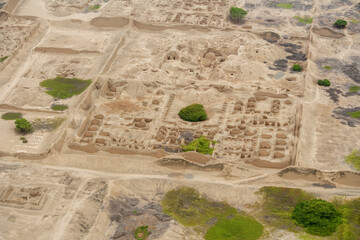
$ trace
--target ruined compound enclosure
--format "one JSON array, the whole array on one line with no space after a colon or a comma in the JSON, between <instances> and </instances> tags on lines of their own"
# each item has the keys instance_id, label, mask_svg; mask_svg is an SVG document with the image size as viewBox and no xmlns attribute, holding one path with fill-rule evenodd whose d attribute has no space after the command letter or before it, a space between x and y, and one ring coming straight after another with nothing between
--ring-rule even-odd
<instances>
[{"instance_id":1,"label":"ruined compound enclosure","mask_svg":"<svg viewBox=\"0 0 360 240\"><path fill-rule=\"evenodd\" d=\"M359 147L360 120L351 117L346 113L359 110L359 92L349 92L350 86L360 86L360 23L359 7L355 0L315 0L287 1L293 8L287 9L276 6L285 1L248 0L60 0L0 0L0 59L4 58L0 64L0 113L21 112L25 118L39 123L39 129L25 136L28 142L24 144L18 139L22 136L14 130L14 122L0 119L0 223L0 239L129 239L139 225L151 225L152 239L184 239L187 235L199 240L203 238L164 215L160 203L165 192L178 186L189 185L216 200L228 202L238 209L246 211L258 197L254 194L260 187L272 185L301 188L314 192L320 197L329 198L335 195L359 196L359 174L344 161L345 156ZM57 76L70 78L91 79L93 83L81 94L65 99L52 98L39 83ZM194 103L203 104L208 115L207 121L194 123L182 121L178 115L179 109ZM180 147L202 136L215 141L213 155L203 155L193 152L183 153ZM244 21L234 24L227 13L232 5L244 8L249 12ZM350 21L347 29L336 29L331 24L338 18L345 18ZM331 81L331 88L319 87L316 81L326 78ZM69 106L65 111L53 111L50 107L57 104ZM296 73L291 69L294 64L300 64L304 70ZM299 17L310 17L314 20L309 24L299 21ZM47 124L55 121L59 125L51 130ZM287 232L275 234L273 240L282 235L286 240Z\"/></svg>"}]
</instances>

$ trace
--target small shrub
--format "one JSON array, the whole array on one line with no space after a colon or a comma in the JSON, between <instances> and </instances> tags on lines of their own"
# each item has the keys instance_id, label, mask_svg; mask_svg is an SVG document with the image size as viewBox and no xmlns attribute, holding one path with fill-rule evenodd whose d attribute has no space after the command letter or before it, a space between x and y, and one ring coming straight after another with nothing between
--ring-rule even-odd
<instances>
[{"instance_id":1,"label":"small shrub","mask_svg":"<svg viewBox=\"0 0 360 240\"><path fill-rule=\"evenodd\" d=\"M5 56L0 58L0 63L4 62L8 57L9 56Z\"/></svg>"},{"instance_id":2,"label":"small shrub","mask_svg":"<svg viewBox=\"0 0 360 240\"><path fill-rule=\"evenodd\" d=\"M326 201L319 199L313 199L313 200L302 202L296 205L294 210L292 214L292 218L310 234L318 236L329 236L336 231L337 226L338 226L342 223L341 214L335 209L334 205Z\"/></svg>"},{"instance_id":3,"label":"small shrub","mask_svg":"<svg viewBox=\"0 0 360 240\"><path fill-rule=\"evenodd\" d=\"M341 29L345 28L347 26L348 22L344 20L340 19L338 19L334 24L335 27Z\"/></svg>"},{"instance_id":4,"label":"small shrub","mask_svg":"<svg viewBox=\"0 0 360 240\"><path fill-rule=\"evenodd\" d=\"M355 93L359 91L360 90L360 86L352 86L349 88L349 92L351 92Z\"/></svg>"},{"instance_id":5,"label":"small shrub","mask_svg":"<svg viewBox=\"0 0 360 240\"><path fill-rule=\"evenodd\" d=\"M355 111L357 112L349 112L346 114L353 118L358 119L360 118L360 111Z\"/></svg>"},{"instance_id":6,"label":"small shrub","mask_svg":"<svg viewBox=\"0 0 360 240\"><path fill-rule=\"evenodd\" d=\"M138 227L135 231L134 235L135 239L139 240L143 240L147 239L147 238L149 235L150 234L148 230L148 226L140 226L142 227Z\"/></svg>"},{"instance_id":7,"label":"small shrub","mask_svg":"<svg viewBox=\"0 0 360 240\"><path fill-rule=\"evenodd\" d=\"M324 81L322 80L320 80L317 82L319 86L324 86Z\"/></svg>"},{"instance_id":8,"label":"small shrub","mask_svg":"<svg viewBox=\"0 0 360 240\"><path fill-rule=\"evenodd\" d=\"M329 80L328 79L324 79L323 81L323 85L326 86L330 86L331 84Z\"/></svg>"},{"instance_id":9,"label":"small shrub","mask_svg":"<svg viewBox=\"0 0 360 240\"><path fill-rule=\"evenodd\" d=\"M17 130L23 133L26 133L31 131L32 130L32 126L30 122L29 122L24 118L18 118L20 119L16 119L15 123L16 127Z\"/></svg>"},{"instance_id":10,"label":"small shrub","mask_svg":"<svg viewBox=\"0 0 360 240\"><path fill-rule=\"evenodd\" d=\"M293 7L294 6L290 3L278 3L276 6L280 8L288 9L292 9Z\"/></svg>"},{"instance_id":11,"label":"small shrub","mask_svg":"<svg viewBox=\"0 0 360 240\"><path fill-rule=\"evenodd\" d=\"M241 216L237 216L231 219L222 220L218 222L206 232L205 240L232 240L236 239L243 240L254 240L258 239L262 236L264 228L261 224L254 219L249 217Z\"/></svg>"},{"instance_id":12,"label":"small shrub","mask_svg":"<svg viewBox=\"0 0 360 240\"><path fill-rule=\"evenodd\" d=\"M62 111L68 108L68 106L66 105L55 105L57 104L51 106L52 111L53 110L56 111Z\"/></svg>"},{"instance_id":13,"label":"small shrub","mask_svg":"<svg viewBox=\"0 0 360 240\"><path fill-rule=\"evenodd\" d=\"M360 171L360 150L354 150L354 151L349 154L349 155L345 157L345 162L349 164L353 167L359 171ZM360 219L359 220L360 222Z\"/></svg>"},{"instance_id":14,"label":"small shrub","mask_svg":"<svg viewBox=\"0 0 360 240\"><path fill-rule=\"evenodd\" d=\"M324 66L324 69L329 70L333 69L332 68L331 66Z\"/></svg>"},{"instance_id":15,"label":"small shrub","mask_svg":"<svg viewBox=\"0 0 360 240\"><path fill-rule=\"evenodd\" d=\"M203 105L199 104L192 104L180 110L180 111L178 114L183 120L193 122L203 121L207 119L207 115L204 109Z\"/></svg>"},{"instance_id":16,"label":"small shrub","mask_svg":"<svg viewBox=\"0 0 360 240\"><path fill-rule=\"evenodd\" d=\"M22 118L22 114L21 113L13 112L9 112L7 113L6 113L2 115L2 119L7 120L15 120L19 118Z\"/></svg>"},{"instance_id":17,"label":"small shrub","mask_svg":"<svg viewBox=\"0 0 360 240\"><path fill-rule=\"evenodd\" d=\"M20 139L22 142L23 143L28 143L28 140L24 137L20 137Z\"/></svg>"},{"instance_id":18,"label":"small shrub","mask_svg":"<svg viewBox=\"0 0 360 240\"><path fill-rule=\"evenodd\" d=\"M299 16L298 16L293 17L299 21L299 22L307 24L311 24L313 22L313 18L309 17L305 17L303 18Z\"/></svg>"},{"instance_id":19,"label":"small shrub","mask_svg":"<svg viewBox=\"0 0 360 240\"><path fill-rule=\"evenodd\" d=\"M98 5L89 6L89 8L87 8L91 11L94 11L100 9L101 5L97 4Z\"/></svg>"},{"instance_id":20,"label":"small shrub","mask_svg":"<svg viewBox=\"0 0 360 240\"><path fill-rule=\"evenodd\" d=\"M247 13L248 12L243 9L235 7L231 7L230 10L230 15L231 19L235 21L239 21L243 19L247 14Z\"/></svg>"},{"instance_id":21,"label":"small shrub","mask_svg":"<svg viewBox=\"0 0 360 240\"><path fill-rule=\"evenodd\" d=\"M195 151L204 154L208 154L212 155L214 149L211 149L210 146L211 141L207 139L208 138L202 136L202 137L196 139L190 143L186 146L181 146L183 151L186 152L191 151ZM217 143L215 142L217 141L212 141L213 144Z\"/></svg>"},{"instance_id":22,"label":"small shrub","mask_svg":"<svg viewBox=\"0 0 360 240\"><path fill-rule=\"evenodd\" d=\"M302 66L299 64L295 64L292 66L292 70L297 72L301 72L302 70Z\"/></svg>"}]
</instances>

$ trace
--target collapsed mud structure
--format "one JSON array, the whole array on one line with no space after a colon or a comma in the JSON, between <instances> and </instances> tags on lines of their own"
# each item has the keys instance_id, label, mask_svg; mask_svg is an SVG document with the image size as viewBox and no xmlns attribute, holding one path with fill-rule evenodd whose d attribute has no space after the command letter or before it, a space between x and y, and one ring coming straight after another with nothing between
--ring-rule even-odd
<instances>
[{"instance_id":1,"label":"collapsed mud structure","mask_svg":"<svg viewBox=\"0 0 360 240\"><path fill-rule=\"evenodd\" d=\"M34 131L24 136L15 131L14 121L0 120L0 208L3 225L0 229L0 239L131 239L136 228L147 225L152 232L150 239L204 239L199 234L164 215L160 203L165 192L181 185L195 187L203 194L219 201L226 201L242 211L257 201L256 191L263 186L271 185L301 188L316 193L318 197L329 198L337 195L359 197L359 174L344 161L344 157L359 147L359 119L347 114L358 111L359 91L350 92L348 88L359 86L360 16L356 1L288 0L286 9L278 6L285 1L181 0L95 0L62 1L46 0L0 0L0 113L17 112L36 126ZM49 89L40 86L41 81L58 77L91 80L91 85L80 94L67 98L54 97L46 93ZM203 104L209 118L201 122L185 122L178 116L179 110L193 103ZM183 151L183 146L202 136L215 142L210 146L215 150L211 155ZM228 11L233 5L248 10L246 18L238 24L230 20ZM337 29L331 24L340 17L350 20L347 29ZM268 239L286 239L287 232L274 231ZM328 88L317 85L318 80L329 79L332 85ZM292 69L293 64L300 64L303 71L297 72ZM53 106L66 106L62 111L54 111ZM303 18L312 19L307 24ZM35 226L20 227L31 223Z\"/></svg>"}]
</instances>

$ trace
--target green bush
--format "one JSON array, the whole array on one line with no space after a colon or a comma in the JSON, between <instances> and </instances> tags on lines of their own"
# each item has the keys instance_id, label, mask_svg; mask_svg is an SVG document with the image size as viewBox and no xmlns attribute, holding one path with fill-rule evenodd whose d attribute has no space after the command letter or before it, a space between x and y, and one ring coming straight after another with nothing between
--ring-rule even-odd
<instances>
[{"instance_id":1,"label":"green bush","mask_svg":"<svg viewBox=\"0 0 360 240\"><path fill-rule=\"evenodd\" d=\"M7 112L9 113L2 114L2 119L7 120L15 120L19 118L22 118L22 114L17 112Z\"/></svg>"},{"instance_id":2,"label":"green bush","mask_svg":"<svg viewBox=\"0 0 360 240\"><path fill-rule=\"evenodd\" d=\"M338 19L334 24L334 25L336 28L340 28L341 29L346 27L348 23L347 21L340 19Z\"/></svg>"},{"instance_id":3,"label":"green bush","mask_svg":"<svg viewBox=\"0 0 360 240\"><path fill-rule=\"evenodd\" d=\"M16 127L17 130L23 133L26 133L31 131L32 127L31 123L29 122L24 118L18 118L20 119L16 119L15 123Z\"/></svg>"},{"instance_id":4,"label":"green bush","mask_svg":"<svg viewBox=\"0 0 360 240\"><path fill-rule=\"evenodd\" d=\"M207 115L204 109L204 106L200 104L192 104L180 110L180 111L178 114L183 120L193 122L203 121L207 119Z\"/></svg>"},{"instance_id":5,"label":"green bush","mask_svg":"<svg viewBox=\"0 0 360 240\"><path fill-rule=\"evenodd\" d=\"M95 11L99 9L100 9L101 5L97 4L98 5L89 6L88 10L89 9L91 11Z\"/></svg>"},{"instance_id":6,"label":"green bush","mask_svg":"<svg viewBox=\"0 0 360 240\"><path fill-rule=\"evenodd\" d=\"M360 111L357 111L353 112L349 112L346 114L353 118L358 119L360 118Z\"/></svg>"},{"instance_id":7,"label":"green bush","mask_svg":"<svg viewBox=\"0 0 360 240\"><path fill-rule=\"evenodd\" d=\"M54 104L56 105L52 105L51 108L52 110L57 111L62 111L68 108L68 106L66 105L60 105Z\"/></svg>"},{"instance_id":8,"label":"green bush","mask_svg":"<svg viewBox=\"0 0 360 240\"><path fill-rule=\"evenodd\" d=\"M294 71L301 72L302 70L302 66L299 64L295 64L292 66L292 70Z\"/></svg>"},{"instance_id":9,"label":"green bush","mask_svg":"<svg viewBox=\"0 0 360 240\"><path fill-rule=\"evenodd\" d=\"M264 228L261 224L254 219L249 217L243 216L236 216L231 219L222 220L218 222L206 232L205 240L254 240L258 239L262 236Z\"/></svg>"},{"instance_id":10,"label":"green bush","mask_svg":"<svg viewBox=\"0 0 360 240\"><path fill-rule=\"evenodd\" d=\"M324 79L323 81L323 85L326 86L330 86L331 84L329 80L328 79Z\"/></svg>"},{"instance_id":11,"label":"green bush","mask_svg":"<svg viewBox=\"0 0 360 240\"><path fill-rule=\"evenodd\" d=\"M318 236L329 236L336 231L337 227L342 223L342 218L341 213L336 210L333 204L323 200L319 199L312 199L314 200L306 201L302 202L296 205L294 210L292 214L292 218L310 234Z\"/></svg>"},{"instance_id":12,"label":"green bush","mask_svg":"<svg viewBox=\"0 0 360 240\"><path fill-rule=\"evenodd\" d=\"M212 155L212 154L214 150L210 148L210 142L214 143L215 145L216 141L212 141L208 140L207 138L202 136L203 137L198 138L193 141L186 146L183 145L181 146L183 151L186 152L191 151L195 151L203 154L207 154Z\"/></svg>"},{"instance_id":13,"label":"green bush","mask_svg":"<svg viewBox=\"0 0 360 240\"><path fill-rule=\"evenodd\" d=\"M226 219L228 216L237 214L237 210L228 205L227 203L210 201L193 188L187 187L180 187L166 193L164 198L161 204L163 208L164 213L169 215L176 220L182 224L186 226L200 226L206 224L207 221L214 218L222 219Z\"/></svg>"},{"instance_id":14,"label":"green bush","mask_svg":"<svg viewBox=\"0 0 360 240\"><path fill-rule=\"evenodd\" d=\"M58 98L63 99L72 97L72 96L81 94L91 83L91 80L83 80L75 78L71 78L57 77L53 79L44 80L39 85L48 89L46 93L54 97L54 98Z\"/></svg>"},{"instance_id":15,"label":"green bush","mask_svg":"<svg viewBox=\"0 0 360 240\"><path fill-rule=\"evenodd\" d=\"M354 150L354 151L349 154L349 155L345 157L345 162L351 165L356 169L360 171L360 150Z\"/></svg>"},{"instance_id":16,"label":"green bush","mask_svg":"<svg viewBox=\"0 0 360 240\"><path fill-rule=\"evenodd\" d=\"M360 86L352 86L349 88L349 92L351 92L355 93L359 91L360 90Z\"/></svg>"},{"instance_id":17,"label":"green bush","mask_svg":"<svg viewBox=\"0 0 360 240\"><path fill-rule=\"evenodd\" d=\"M324 86L324 81L322 80L320 80L317 82L319 86Z\"/></svg>"},{"instance_id":18,"label":"green bush","mask_svg":"<svg viewBox=\"0 0 360 240\"><path fill-rule=\"evenodd\" d=\"M0 58L0 63L1 63L7 59L8 57L9 56L5 56Z\"/></svg>"},{"instance_id":19,"label":"green bush","mask_svg":"<svg viewBox=\"0 0 360 240\"><path fill-rule=\"evenodd\" d=\"M235 7L231 7L230 10L230 15L231 19L235 21L239 21L243 19L247 14L247 13L248 12L243 9Z\"/></svg>"},{"instance_id":20,"label":"green bush","mask_svg":"<svg viewBox=\"0 0 360 240\"><path fill-rule=\"evenodd\" d=\"M134 235L135 239L139 240L143 240L147 239L147 238L149 235L150 234L148 230L148 226L140 226L142 227L138 227L135 231Z\"/></svg>"}]
</instances>

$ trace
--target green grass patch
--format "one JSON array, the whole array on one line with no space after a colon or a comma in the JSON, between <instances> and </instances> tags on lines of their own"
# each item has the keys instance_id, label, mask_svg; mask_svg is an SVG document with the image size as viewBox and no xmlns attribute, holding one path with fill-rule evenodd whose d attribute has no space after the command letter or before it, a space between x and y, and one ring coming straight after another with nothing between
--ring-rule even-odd
<instances>
[{"instance_id":1,"label":"green grass patch","mask_svg":"<svg viewBox=\"0 0 360 240\"><path fill-rule=\"evenodd\" d=\"M51 131L55 130L59 127L60 127L62 123L66 120L66 118L58 117L54 118L46 119L37 119L32 122L32 125L34 130L44 130Z\"/></svg>"},{"instance_id":2,"label":"green grass patch","mask_svg":"<svg viewBox=\"0 0 360 240\"><path fill-rule=\"evenodd\" d=\"M360 150L354 150L354 151L349 154L349 155L345 157L345 162L349 164L353 167L359 171L360 171Z\"/></svg>"},{"instance_id":3,"label":"green grass patch","mask_svg":"<svg viewBox=\"0 0 360 240\"><path fill-rule=\"evenodd\" d=\"M182 120L193 122L203 121L207 119L207 113L206 113L203 105L199 104L192 104L184 108L182 108L178 114Z\"/></svg>"},{"instance_id":4,"label":"green grass patch","mask_svg":"<svg viewBox=\"0 0 360 240\"><path fill-rule=\"evenodd\" d=\"M44 80L39 85L48 89L46 93L54 97L54 98L58 98L63 99L72 97L72 96L81 94L91 83L91 80L83 80L75 78L71 78L57 77L53 79Z\"/></svg>"},{"instance_id":5,"label":"green grass patch","mask_svg":"<svg viewBox=\"0 0 360 240\"><path fill-rule=\"evenodd\" d=\"M292 219L292 213L296 205L301 202L310 200L316 198L312 195L300 189L286 188L279 187L265 186L260 189L257 193L261 195L262 199L261 206L256 206L260 211L260 216L264 222L273 227L283 229L287 229L296 232L302 229L295 225Z\"/></svg>"},{"instance_id":6,"label":"green grass patch","mask_svg":"<svg viewBox=\"0 0 360 240\"><path fill-rule=\"evenodd\" d=\"M88 10L92 11L96 11L96 10L100 9L101 5L97 4L98 5L89 6Z\"/></svg>"},{"instance_id":7,"label":"green grass patch","mask_svg":"<svg viewBox=\"0 0 360 240\"><path fill-rule=\"evenodd\" d=\"M203 225L208 221L213 218L224 219L229 216L237 214L237 210L226 203L222 202L217 202L211 201L192 188L186 187L181 187L174 190L167 192L164 198L161 203L165 213L169 215L176 220L182 224L186 226L190 226Z\"/></svg>"},{"instance_id":8,"label":"green grass patch","mask_svg":"<svg viewBox=\"0 0 360 240\"><path fill-rule=\"evenodd\" d=\"M202 136L202 137L196 139L192 141L192 142L185 146L183 145L181 146L183 151L186 152L191 151L195 151L203 154L207 154L212 155L214 149L210 148L210 143L214 144L217 142L215 141L211 141L206 138L207 137Z\"/></svg>"},{"instance_id":9,"label":"green grass patch","mask_svg":"<svg viewBox=\"0 0 360 240\"><path fill-rule=\"evenodd\" d=\"M346 200L344 199L338 198L333 201L333 203L338 211L342 214L342 218L343 223L339 226L335 235L336 239L351 240L357 240L360 235L360 198L351 200Z\"/></svg>"},{"instance_id":10,"label":"green grass patch","mask_svg":"<svg viewBox=\"0 0 360 240\"><path fill-rule=\"evenodd\" d=\"M134 235L135 239L139 240L143 240L147 239L147 238L149 235L150 234L148 230L148 226L140 226L142 227L138 227L135 231Z\"/></svg>"},{"instance_id":11,"label":"green grass patch","mask_svg":"<svg viewBox=\"0 0 360 240\"><path fill-rule=\"evenodd\" d=\"M294 18L298 20L300 22L306 24L311 24L313 22L313 18L309 17L305 17L295 16Z\"/></svg>"},{"instance_id":12,"label":"green grass patch","mask_svg":"<svg viewBox=\"0 0 360 240\"><path fill-rule=\"evenodd\" d=\"M333 69L332 68L331 66L324 66L324 69L329 70Z\"/></svg>"},{"instance_id":13,"label":"green grass patch","mask_svg":"<svg viewBox=\"0 0 360 240\"><path fill-rule=\"evenodd\" d=\"M352 23L358 25L356 24L360 24L360 20L354 18L350 20L351 22Z\"/></svg>"},{"instance_id":14,"label":"green grass patch","mask_svg":"<svg viewBox=\"0 0 360 240\"><path fill-rule=\"evenodd\" d=\"M355 111L357 112L349 112L346 114L352 117L352 118L359 119L360 117L360 111Z\"/></svg>"},{"instance_id":15,"label":"green grass patch","mask_svg":"<svg viewBox=\"0 0 360 240\"><path fill-rule=\"evenodd\" d=\"M349 92L351 92L355 93L359 91L360 90L360 86L352 86L349 88Z\"/></svg>"},{"instance_id":16,"label":"green grass patch","mask_svg":"<svg viewBox=\"0 0 360 240\"><path fill-rule=\"evenodd\" d=\"M1 115L3 116L1 118L5 120L15 120L21 118L22 118L22 113L14 112L9 112Z\"/></svg>"},{"instance_id":17,"label":"green grass patch","mask_svg":"<svg viewBox=\"0 0 360 240\"><path fill-rule=\"evenodd\" d=\"M69 107L66 105L55 105L57 104L51 106L51 108L52 110L57 111L62 111L67 109Z\"/></svg>"},{"instance_id":18,"label":"green grass patch","mask_svg":"<svg viewBox=\"0 0 360 240\"><path fill-rule=\"evenodd\" d=\"M255 240L261 237L263 233L264 227L258 222L254 219L249 217L243 216L236 216L235 218L223 220L218 222L206 232L205 240L244 240Z\"/></svg>"},{"instance_id":19,"label":"green grass patch","mask_svg":"<svg viewBox=\"0 0 360 240\"><path fill-rule=\"evenodd\" d=\"M4 62L7 58L8 60L8 56L5 56L0 58L0 63Z\"/></svg>"},{"instance_id":20,"label":"green grass patch","mask_svg":"<svg viewBox=\"0 0 360 240\"><path fill-rule=\"evenodd\" d=\"M285 9L292 9L293 7L294 6L290 3L279 3L275 6L277 7Z\"/></svg>"}]
</instances>

